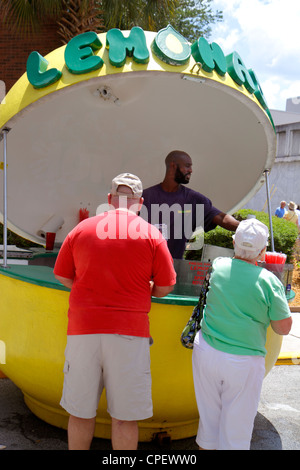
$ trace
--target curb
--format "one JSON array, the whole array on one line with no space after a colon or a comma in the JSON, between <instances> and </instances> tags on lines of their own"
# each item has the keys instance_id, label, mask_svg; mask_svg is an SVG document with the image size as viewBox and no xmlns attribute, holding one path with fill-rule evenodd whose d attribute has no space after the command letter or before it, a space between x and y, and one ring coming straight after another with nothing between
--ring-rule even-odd
<instances>
[{"instance_id":1,"label":"curb","mask_svg":"<svg viewBox=\"0 0 300 470\"><path fill-rule=\"evenodd\" d=\"M293 312L300 312L300 306L290 306L290 311Z\"/></svg>"},{"instance_id":2,"label":"curb","mask_svg":"<svg viewBox=\"0 0 300 470\"><path fill-rule=\"evenodd\" d=\"M276 365L300 365L300 352L294 352L292 353L284 353L280 354L275 364Z\"/></svg>"}]
</instances>

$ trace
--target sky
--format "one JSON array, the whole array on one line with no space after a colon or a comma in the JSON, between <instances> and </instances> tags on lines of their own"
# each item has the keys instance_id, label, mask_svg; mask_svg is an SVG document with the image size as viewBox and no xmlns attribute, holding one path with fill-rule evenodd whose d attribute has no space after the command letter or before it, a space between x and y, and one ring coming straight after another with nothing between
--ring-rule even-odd
<instances>
[{"instance_id":1,"label":"sky","mask_svg":"<svg viewBox=\"0 0 300 470\"><path fill-rule=\"evenodd\" d=\"M296 105L300 100L300 0L213 0L212 4L213 10L221 10L223 14L223 21L212 25L212 32L209 40L218 44L226 55L234 51L238 52L246 66L253 69L261 86L269 108L286 111L286 99L295 97Z\"/></svg>"}]
</instances>

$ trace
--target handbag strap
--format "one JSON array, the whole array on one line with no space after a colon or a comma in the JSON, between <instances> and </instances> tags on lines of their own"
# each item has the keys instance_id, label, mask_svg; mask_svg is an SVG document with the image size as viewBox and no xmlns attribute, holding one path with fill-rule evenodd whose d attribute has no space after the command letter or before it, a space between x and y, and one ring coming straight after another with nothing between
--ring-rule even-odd
<instances>
[{"instance_id":1,"label":"handbag strap","mask_svg":"<svg viewBox=\"0 0 300 470\"><path fill-rule=\"evenodd\" d=\"M202 303L203 304L206 300L206 296L209 286L210 278L212 270L212 267L210 267L207 271L205 275L203 283L200 290L200 293L199 297L198 304Z\"/></svg>"}]
</instances>

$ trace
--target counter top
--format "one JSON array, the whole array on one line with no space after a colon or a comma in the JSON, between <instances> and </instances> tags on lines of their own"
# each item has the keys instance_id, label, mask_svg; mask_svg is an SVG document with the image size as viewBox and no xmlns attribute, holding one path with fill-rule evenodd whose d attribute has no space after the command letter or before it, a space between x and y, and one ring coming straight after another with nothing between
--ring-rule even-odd
<instances>
[{"instance_id":1,"label":"counter top","mask_svg":"<svg viewBox=\"0 0 300 470\"><path fill-rule=\"evenodd\" d=\"M10 265L6 268L0 266L0 274L22 281L37 285L54 289L69 291L69 289L65 288L55 277L53 273L53 268L47 266L33 265ZM169 294L169 295L163 298L158 298L152 297L152 302L157 303L180 305L195 305L197 302L197 297L186 296Z\"/></svg>"},{"instance_id":2,"label":"counter top","mask_svg":"<svg viewBox=\"0 0 300 470\"><path fill-rule=\"evenodd\" d=\"M55 277L53 273L53 268L47 266L31 265L9 265L5 268L0 266L0 274L26 282L44 287L68 291Z\"/></svg>"},{"instance_id":3,"label":"counter top","mask_svg":"<svg viewBox=\"0 0 300 470\"><path fill-rule=\"evenodd\" d=\"M53 273L53 268L47 266L31 265L9 265L7 268L0 267L0 274L22 281L41 286L59 290L70 291L60 283L55 277ZM152 302L155 303L177 305L196 306L199 297L170 294L168 296L161 298L152 297ZM287 298L288 302L292 301L295 296L295 294L292 290L287 293Z\"/></svg>"}]
</instances>

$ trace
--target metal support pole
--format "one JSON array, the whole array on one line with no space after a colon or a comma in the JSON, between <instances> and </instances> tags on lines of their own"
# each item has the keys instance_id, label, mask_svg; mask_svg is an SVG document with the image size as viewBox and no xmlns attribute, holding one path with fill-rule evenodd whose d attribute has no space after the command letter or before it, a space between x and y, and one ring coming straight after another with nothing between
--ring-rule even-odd
<instances>
[{"instance_id":1,"label":"metal support pole","mask_svg":"<svg viewBox=\"0 0 300 470\"><path fill-rule=\"evenodd\" d=\"M4 151L3 156L4 154L3 163L3 267L6 268L8 267L7 262L7 137L8 129L4 129L3 132L3 141Z\"/></svg>"},{"instance_id":2,"label":"metal support pole","mask_svg":"<svg viewBox=\"0 0 300 470\"><path fill-rule=\"evenodd\" d=\"M268 205L269 220L270 228L271 246L271 248L273 252L275 251L274 246L273 228L272 223L272 218L270 202L269 180L269 170L265 170L264 173L265 174L266 186L267 197Z\"/></svg>"}]
</instances>

